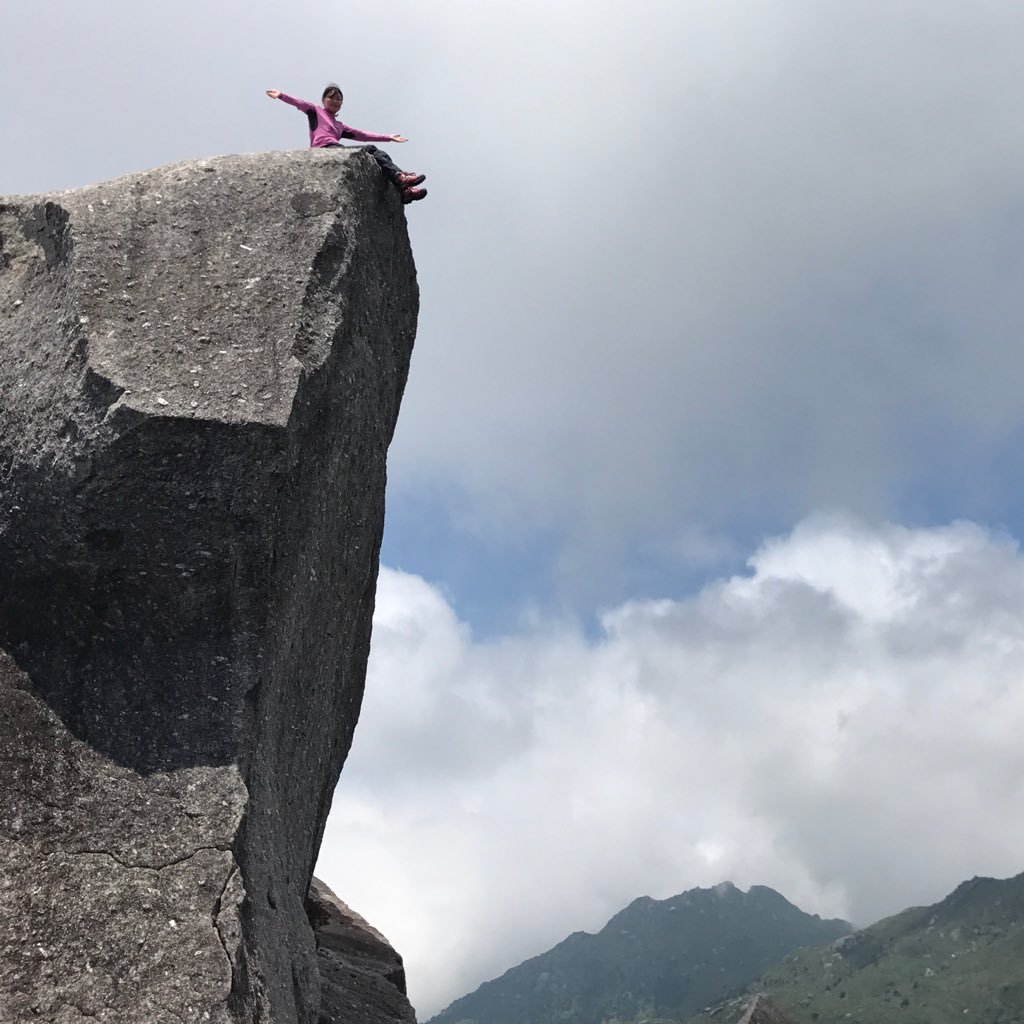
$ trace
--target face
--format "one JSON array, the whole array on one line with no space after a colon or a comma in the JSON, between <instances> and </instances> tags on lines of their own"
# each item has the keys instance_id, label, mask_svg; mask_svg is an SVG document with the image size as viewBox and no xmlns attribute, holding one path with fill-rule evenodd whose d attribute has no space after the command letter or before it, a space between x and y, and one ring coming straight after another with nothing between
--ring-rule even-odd
<instances>
[{"instance_id":1,"label":"face","mask_svg":"<svg viewBox=\"0 0 1024 1024\"><path fill-rule=\"evenodd\" d=\"M341 94L335 90L324 95L322 100L324 108L332 115L336 114L341 107L343 102Z\"/></svg>"}]
</instances>

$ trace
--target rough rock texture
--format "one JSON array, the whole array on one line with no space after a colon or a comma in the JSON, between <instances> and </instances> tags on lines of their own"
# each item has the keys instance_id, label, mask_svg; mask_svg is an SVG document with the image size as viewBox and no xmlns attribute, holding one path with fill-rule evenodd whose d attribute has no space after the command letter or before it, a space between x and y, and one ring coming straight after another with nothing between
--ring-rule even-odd
<instances>
[{"instance_id":1,"label":"rough rock texture","mask_svg":"<svg viewBox=\"0 0 1024 1024\"><path fill-rule=\"evenodd\" d=\"M738 1024L796 1024L792 1017L785 1013L763 994L759 994L754 999L740 1020Z\"/></svg>"},{"instance_id":2,"label":"rough rock texture","mask_svg":"<svg viewBox=\"0 0 1024 1024\"><path fill-rule=\"evenodd\" d=\"M320 1024L358 1020L364 1024L415 1024L415 1013L406 996L406 984L402 958L381 934L343 902L324 883L314 879L309 891L307 910L315 932L322 989Z\"/></svg>"},{"instance_id":3,"label":"rough rock texture","mask_svg":"<svg viewBox=\"0 0 1024 1024\"><path fill-rule=\"evenodd\" d=\"M60 195L0 200L0 649L0 866L0 1021L13 1022L312 1022L320 1018L319 958L304 901L335 782L350 745L362 694L383 517L385 459L407 373L417 313L417 288L401 205L369 157L354 150L265 154L183 164Z\"/></svg>"}]
</instances>

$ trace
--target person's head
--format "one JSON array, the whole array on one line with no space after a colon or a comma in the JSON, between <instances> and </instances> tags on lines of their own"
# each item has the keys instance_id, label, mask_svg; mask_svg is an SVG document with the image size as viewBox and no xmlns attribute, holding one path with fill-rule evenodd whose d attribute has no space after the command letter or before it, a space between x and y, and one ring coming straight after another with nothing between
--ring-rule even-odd
<instances>
[{"instance_id":1,"label":"person's head","mask_svg":"<svg viewBox=\"0 0 1024 1024\"><path fill-rule=\"evenodd\" d=\"M339 110L343 102L343 94L339 86L333 83L329 83L324 89L322 95L322 103L324 107L329 113L334 114Z\"/></svg>"}]
</instances>

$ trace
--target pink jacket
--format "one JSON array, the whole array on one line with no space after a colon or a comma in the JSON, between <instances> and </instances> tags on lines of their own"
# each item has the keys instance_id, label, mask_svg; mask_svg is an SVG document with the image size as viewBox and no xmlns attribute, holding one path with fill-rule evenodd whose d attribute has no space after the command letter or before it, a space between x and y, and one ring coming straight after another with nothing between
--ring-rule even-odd
<instances>
[{"instance_id":1,"label":"pink jacket","mask_svg":"<svg viewBox=\"0 0 1024 1024\"><path fill-rule=\"evenodd\" d=\"M349 126L338 120L324 109L308 102L280 93L280 99L306 113L309 124L311 147L322 147L338 144L341 139L345 138L368 142L391 141L391 136L367 132Z\"/></svg>"}]
</instances>

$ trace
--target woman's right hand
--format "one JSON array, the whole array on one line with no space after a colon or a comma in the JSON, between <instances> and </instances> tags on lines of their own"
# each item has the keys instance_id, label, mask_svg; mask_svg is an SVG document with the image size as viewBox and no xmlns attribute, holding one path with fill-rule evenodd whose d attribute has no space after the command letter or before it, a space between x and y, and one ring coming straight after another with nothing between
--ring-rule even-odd
<instances>
[{"instance_id":1,"label":"woman's right hand","mask_svg":"<svg viewBox=\"0 0 1024 1024\"><path fill-rule=\"evenodd\" d=\"M266 90L266 95L271 98L276 99L280 97L281 93L279 90L274 89Z\"/></svg>"}]
</instances>

